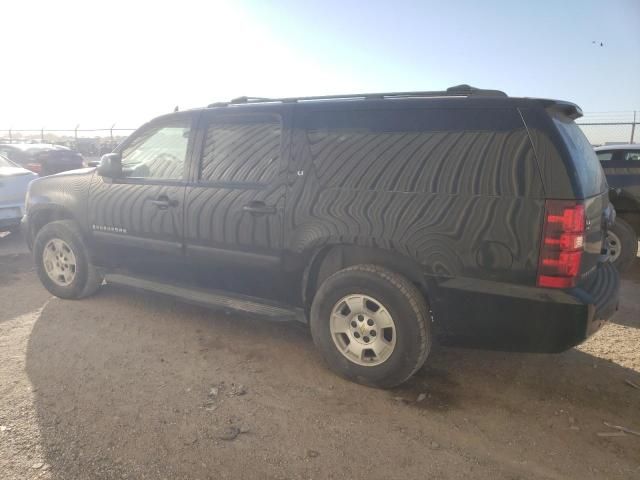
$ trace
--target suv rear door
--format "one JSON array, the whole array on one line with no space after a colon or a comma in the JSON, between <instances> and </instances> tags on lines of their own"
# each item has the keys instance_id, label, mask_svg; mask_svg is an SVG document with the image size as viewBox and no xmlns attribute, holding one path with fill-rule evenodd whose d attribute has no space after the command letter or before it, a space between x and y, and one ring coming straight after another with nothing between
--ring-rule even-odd
<instances>
[{"instance_id":1,"label":"suv rear door","mask_svg":"<svg viewBox=\"0 0 640 480\"><path fill-rule=\"evenodd\" d=\"M288 143L285 126L287 116L283 111L260 107L259 111L245 107L228 107L203 113L199 130L198 151L191 174L192 181L187 189L185 205L185 240L187 258L198 264L211 264L246 267L274 267L280 264L283 242L283 216L286 187L286 155Z\"/></svg>"}]
</instances>

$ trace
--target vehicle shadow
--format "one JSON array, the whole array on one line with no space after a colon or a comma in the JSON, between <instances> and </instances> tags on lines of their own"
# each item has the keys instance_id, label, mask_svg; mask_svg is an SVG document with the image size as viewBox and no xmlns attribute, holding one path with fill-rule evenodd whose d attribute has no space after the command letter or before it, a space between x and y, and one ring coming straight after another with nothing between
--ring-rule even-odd
<instances>
[{"instance_id":1,"label":"vehicle shadow","mask_svg":"<svg viewBox=\"0 0 640 480\"><path fill-rule=\"evenodd\" d=\"M292 455L306 445L320 442L329 456L333 448L338 459L341 445L367 437L372 446L388 436L395 442L389 449L404 449L407 440L394 440L393 435L414 435L416 443L436 431L453 452L471 450L450 459L452 469L460 459L496 448L506 449L505 438L522 439L522 432L546 448L571 456L578 453L591 459L587 466L576 460L574 470L563 470L562 464L533 448L520 456L568 476L596 478L613 459L624 473L638 466L640 442L597 436L597 432L608 430L603 421L640 429L640 392L625 383L625 379L640 385L640 373L576 350L557 355L530 355L435 347L425 367L405 385L391 391L373 390L339 379L325 369L306 329L290 324L277 324L212 312L151 295L104 287L99 294L80 303L55 299L47 304L34 326L27 345L26 372L32 384L43 450L52 478L68 480L78 478L198 478L288 476L309 475L309 459ZM232 441L221 440L220 428L249 423L251 432ZM378 411L379 424L348 422L356 414ZM248 388L247 394L235 395L234 390L240 383ZM312 419L322 427L304 427ZM333 468L327 456L322 468Z\"/></svg>"}]
</instances>

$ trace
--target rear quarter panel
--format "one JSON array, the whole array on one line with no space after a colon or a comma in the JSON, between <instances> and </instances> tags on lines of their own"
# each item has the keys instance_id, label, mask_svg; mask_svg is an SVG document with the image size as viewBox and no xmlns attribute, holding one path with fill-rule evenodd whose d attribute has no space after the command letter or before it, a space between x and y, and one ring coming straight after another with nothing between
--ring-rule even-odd
<instances>
[{"instance_id":1,"label":"rear quarter panel","mask_svg":"<svg viewBox=\"0 0 640 480\"><path fill-rule=\"evenodd\" d=\"M326 128L306 119L307 111L296 114L285 229L288 251L303 252L329 244L347 244L381 248L399 252L417 262L431 280L438 282L454 277L468 277L535 285L540 232L544 206L544 192L531 144L518 112L513 108L485 114L487 110L449 111L397 111L390 114L378 111L346 112L347 118L328 116Z\"/></svg>"}]
</instances>

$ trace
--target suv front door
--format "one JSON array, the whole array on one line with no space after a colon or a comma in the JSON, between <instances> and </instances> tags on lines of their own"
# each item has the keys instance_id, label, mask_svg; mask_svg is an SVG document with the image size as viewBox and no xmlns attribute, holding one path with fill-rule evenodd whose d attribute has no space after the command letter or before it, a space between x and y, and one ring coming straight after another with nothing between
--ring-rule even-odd
<instances>
[{"instance_id":1,"label":"suv front door","mask_svg":"<svg viewBox=\"0 0 640 480\"><path fill-rule=\"evenodd\" d=\"M89 203L89 225L98 246L96 250L105 256L105 263L118 266L145 267L161 272L163 268L183 259L183 210L188 161L193 143L192 114L186 112L165 117L144 126L129 137L120 148L124 178L106 179L96 175L92 184Z\"/></svg>"},{"instance_id":2,"label":"suv front door","mask_svg":"<svg viewBox=\"0 0 640 480\"><path fill-rule=\"evenodd\" d=\"M197 166L192 174L193 182L187 189L186 196L185 242L188 259L197 264L214 264L222 266L258 268L276 267L280 264L283 241L283 216L286 186L285 163L285 140L282 115L278 113L263 113L235 112L214 110L203 114L201 121L198 161L193 163Z\"/></svg>"}]
</instances>

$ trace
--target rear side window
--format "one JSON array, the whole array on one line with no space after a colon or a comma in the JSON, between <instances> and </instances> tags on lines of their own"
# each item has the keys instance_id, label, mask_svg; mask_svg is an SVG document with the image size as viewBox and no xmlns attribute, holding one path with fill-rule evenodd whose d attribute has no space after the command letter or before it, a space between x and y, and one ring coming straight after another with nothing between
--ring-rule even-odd
<instances>
[{"instance_id":1,"label":"rear side window","mask_svg":"<svg viewBox=\"0 0 640 480\"><path fill-rule=\"evenodd\" d=\"M597 154L596 154L599 161L603 162L604 161L611 161L613 156L613 152L597 152Z\"/></svg>"},{"instance_id":2,"label":"rear side window","mask_svg":"<svg viewBox=\"0 0 640 480\"><path fill-rule=\"evenodd\" d=\"M310 113L306 120L308 140L316 171L325 186L335 188L411 192L426 192L543 197L541 179L531 144L519 114L515 109L409 109L405 110L372 110Z\"/></svg>"},{"instance_id":3,"label":"rear side window","mask_svg":"<svg viewBox=\"0 0 640 480\"><path fill-rule=\"evenodd\" d=\"M563 140L570 154L578 180L582 186L585 197L597 195L606 190L607 186L605 174L593 148L580 128L574 121L566 117L558 115L552 115L553 121L558 129Z\"/></svg>"},{"instance_id":4,"label":"rear side window","mask_svg":"<svg viewBox=\"0 0 640 480\"><path fill-rule=\"evenodd\" d=\"M265 184L273 179L276 173L279 161L281 146L281 124L278 117L271 115L228 115L213 119L207 127L201 165L201 180L212 182L249 183Z\"/></svg>"}]
</instances>

